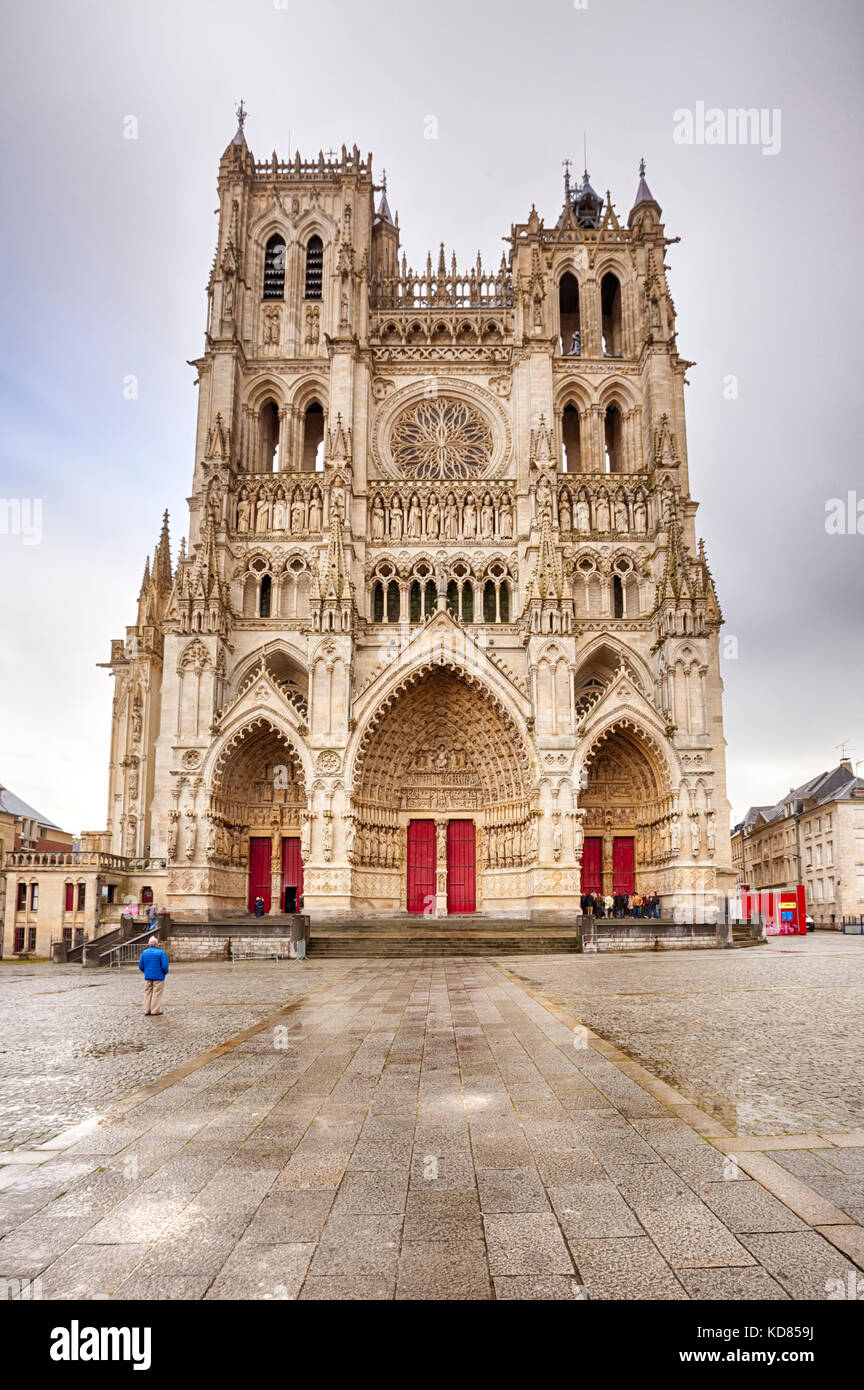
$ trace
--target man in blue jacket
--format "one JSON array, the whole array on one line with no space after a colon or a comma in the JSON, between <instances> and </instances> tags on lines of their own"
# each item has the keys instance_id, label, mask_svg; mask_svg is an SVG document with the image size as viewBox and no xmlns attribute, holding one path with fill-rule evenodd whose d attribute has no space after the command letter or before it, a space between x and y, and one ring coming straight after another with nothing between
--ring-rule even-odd
<instances>
[{"instance_id":1,"label":"man in blue jacket","mask_svg":"<svg viewBox=\"0 0 864 1390\"><path fill-rule=\"evenodd\" d=\"M138 968L143 972L145 980L145 1015L162 1016L161 1002L165 979L169 970L168 957L160 947L156 936L152 936L148 942L148 946L139 957Z\"/></svg>"}]
</instances>

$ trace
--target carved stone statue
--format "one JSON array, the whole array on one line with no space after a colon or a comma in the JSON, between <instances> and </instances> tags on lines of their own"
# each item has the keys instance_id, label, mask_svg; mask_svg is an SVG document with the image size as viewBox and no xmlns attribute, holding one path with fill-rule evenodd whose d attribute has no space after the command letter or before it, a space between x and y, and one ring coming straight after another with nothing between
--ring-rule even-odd
<instances>
[{"instance_id":1,"label":"carved stone statue","mask_svg":"<svg viewBox=\"0 0 864 1390\"><path fill-rule=\"evenodd\" d=\"M552 505L552 500L551 489L548 480L544 473L541 477L538 483L536 493L537 515L539 521L543 520L544 516L549 516L551 519Z\"/></svg>"},{"instance_id":2,"label":"carved stone statue","mask_svg":"<svg viewBox=\"0 0 864 1390\"><path fill-rule=\"evenodd\" d=\"M619 532L624 533L629 532L629 518L627 506L623 499L620 498L616 500L615 508L616 528Z\"/></svg>"},{"instance_id":3,"label":"carved stone statue","mask_svg":"<svg viewBox=\"0 0 864 1390\"><path fill-rule=\"evenodd\" d=\"M419 499L416 493L411 496L408 513L407 532L408 537L414 539L420 539L422 532L422 513Z\"/></svg>"},{"instance_id":4,"label":"carved stone statue","mask_svg":"<svg viewBox=\"0 0 864 1390\"><path fill-rule=\"evenodd\" d=\"M488 493L484 495L481 511L481 535L483 539L492 539L494 535L494 508L491 495Z\"/></svg>"},{"instance_id":5,"label":"carved stone statue","mask_svg":"<svg viewBox=\"0 0 864 1390\"><path fill-rule=\"evenodd\" d=\"M711 811L707 816L706 827L706 838L709 855L713 856L716 852L716 835L715 812Z\"/></svg>"},{"instance_id":6,"label":"carved stone statue","mask_svg":"<svg viewBox=\"0 0 864 1390\"><path fill-rule=\"evenodd\" d=\"M293 534L301 534L305 529L305 508L303 498L299 493L295 493L291 506L291 530Z\"/></svg>"},{"instance_id":7,"label":"carved stone statue","mask_svg":"<svg viewBox=\"0 0 864 1390\"><path fill-rule=\"evenodd\" d=\"M581 858L584 840L583 814L577 812L574 819L574 847L577 860Z\"/></svg>"},{"instance_id":8,"label":"carved stone statue","mask_svg":"<svg viewBox=\"0 0 864 1390\"><path fill-rule=\"evenodd\" d=\"M589 503L585 497L580 497L577 501L575 509L576 525L578 531L590 532L591 528L590 509Z\"/></svg>"},{"instance_id":9,"label":"carved stone statue","mask_svg":"<svg viewBox=\"0 0 864 1390\"><path fill-rule=\"evenodd\" d=\"M279 487L274 502L273 509L272 526L274 530L284 530L287 518L287 506L283 489Z\"/></svg>"},{"instance_id":10,"label":"carved stone statue","mask_svg":"<svg viewBox=\"0 0 864 1390\"><path fill-rule=\"evenodd\" d=\"M314 534L320 532L322 527L323 507L321 492L316 484L312 490L309 506L309 531Z\"/></svg>"},{"instance_id":11,"label":"carved stone statue","mask_svg":"<svg viewBox=\"0 0 864 1390\"><path fill-rule=\"evenodd\" d=\"M701 838L698 812L693 812L690 819L691 851L694 858L699 856L701 844Z\"/></svg>"},{"instance_id":12,"label":"carved stone statue","mask_svg":"<svg viewBox=\"0 0 864 1390\"><path fill-rule=\"evenodd\" d=\"M185 851L187 860L191 862L194 858L197 839L197 824L196 819L193 813L187 813L186 818L184 837L185 837Z\"/></svg>"},{"instance_id":13,"label":"carved stone statue","mask_svg":"<svg viewBox=\"0 0 864 1390\"><path fill-rule=\"evenodd\" d=\"M386 524L383 503L381 497L376 497L372 507L371 522L371 532L373 540L383 540L385 535L385 526Z\"/></svg>"},{"instance_id":14,"label":"carved stone statue","mask_svg":"<svg viewBox=\"0 0 864 1390\"><path fill-rule=\"evenodd\" d=\"M563 847L563 835L560 822L557 818L553 825L552 837L553 855L555 862L560 861Z\"/></svg>"},{"instance_id":15,"label":"carved stone statue","mask_svg":"<svg viewBox=\"0 0 864 1390\"><path fill-rule=\"evenodd\" d=\"M647 509L645 503L641 497L637 497L633 507L634 519L634 526L637 533L644 534L647 532Z\"/></svg>"},{"instance_id":16,"label":"carved stone statue","mask_svg":"<svg viewBox=\"0 0 864 1390\"><path fill-rule=\"evenodd\" d=\"M473 494L468 493L464 503L462 534L465 539L473 539L476 533L476 506L474 501Z\"/></svg>"},{"instance_id":17,"label":"carved stone statue","mask_svg":"<svg viewBox=\"0 0 864 1390\"><path fill-rule=\"evenodd\" d=\"M570 532L572 527L572 517L570 499L569 493L565 490L562 494L559 504L559 524L561 532Z\"/></svg>"},{"instance_id":18,"label":"carved stone statue","mask_svg":"<svg viewBox=\"0 0 864 1390\"><path fill-rule=\"evenodd\" d=\"M346 516L345 503L345 490L341 480L337 475L332 484L330 491L330 516L337 515L344 520Z\"/></svg>"},{"instance_id":19,"label":"carved stone statue","mask_svg":"<svg viewBox=\"0 0 864 1390\"><path fill-rule=\"evenodd\" d=\"M401 501L397 494L391 499L390 514L390 539L394 542L400 542L402 538L403 526L403 515Z\"/></svg>"},{"instance_id":20,"label":"carved stone statue","mask_svg":"<svg viewBox=\"0 0 864 1390\"><path fill-rule=\"evenodd\" d=\"M596 528L598 532L608 532L610 524L610 510L608 498L606 497L605 493L601 493L596 502Z\"/></svg>"},{"instance_id":21,"label":"carved stone statue","mask_svg":"<svg viewBox=\"0 0 864 1390\"><path fill-rule=\"evenodd\" d=\"M255 525L256 533L267 532L269 523L269 507L266 493L262 490L258 498L256 506L256 523Z\"/></svg>"},{"instance_id":22,"label":"carved stone statue","mask_svg":"<svg viewBox=\"0 0 864 1390\"><path fill-rule=\"evenodd\" d=\"M499 534L502 539L512 539L513 533L513 514L509 496L505 495L502 501L499 516Z\"/></svg>"},{"instance_id":23,"label":"carved stone statue","mask_svg":"<svg viewBox=\"0 0 864 1390\"><path fill-rule=\"evenodd\" d=\"M426 518L426 534L428 539L433 542L438 540L440 531L440 515L437 496L433 493L429 499Z\"/></svg>"},{"instance_id":24,"label":"carved stone statue","mask_svg":"<svg viewBox=\"0 0 864 1390\"><path fill-rule=\"evenodd\" d=\"M304 858L308 859L311 852L312 820L312 815L308 812L303 812L301 819L301 853Z\"/></svg>"},{"instance_id":25,"label":"carved stone statue","mask_svg":"<svg viewBox=\"0 0 864 1390\"><path fill-rule=\"evenodd\" d=\"M307 305L305 313L305 345L312 346L318 343L320 334L320 306L316 305Z\"/></svg>"},{"instance_id":26,"label":"carved stone statue","mask_svg":"<svg viewBox=\"0 0 864 1390\"><path fill-rule=\"evenodd\" d=\"M245 533L250 530L251 520L251 511L252 505L247 492L245 488L242 488L238 502L237 513L237 529L238 533Z\"/></svg>"},{"instance_id":27,"label":"carved stone statue","mask_svg":"<svg viewBox=\"0 0 864 1390\"><path fill-rule=\"evenodd\" d=\"M263 340L265 345L276 345L279 341L280 316L277 308L271 306L265 311L263 333Z\"/></svg>"}]
</instances>

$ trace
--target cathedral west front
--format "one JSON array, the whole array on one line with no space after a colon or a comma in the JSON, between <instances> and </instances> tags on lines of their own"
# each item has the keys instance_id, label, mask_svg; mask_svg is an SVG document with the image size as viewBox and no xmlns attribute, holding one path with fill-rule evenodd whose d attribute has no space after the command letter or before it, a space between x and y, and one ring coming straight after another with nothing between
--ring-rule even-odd
<instances>
[{"instance_id":1,"label":"cathedral west front","mask_svg":"<svg viewBox=\"0 0 864 1390\"><path fill-rule=\"evenodd\" d=\"M142 873L172 917L192 920L251 910L257 898L271 915L303 904L313 923L406 914L572 919L586 890L659 892L663 915L689 921L732 882L718 644L721 615L690 495L684 405L685 374L664 257L668 239L643 169L627 221L583 179L565 184L562 208L515 223L500 264L459 266L442 248L418 269L408 267L386 189L357 149L257 162L247 145L241 108L239 128L219 163L219 235L208 287L188 536L172 564L167 522L141 587L136 622L111 648L114 693L107 831L100 847Z\"/></svg>"}]
</instances>

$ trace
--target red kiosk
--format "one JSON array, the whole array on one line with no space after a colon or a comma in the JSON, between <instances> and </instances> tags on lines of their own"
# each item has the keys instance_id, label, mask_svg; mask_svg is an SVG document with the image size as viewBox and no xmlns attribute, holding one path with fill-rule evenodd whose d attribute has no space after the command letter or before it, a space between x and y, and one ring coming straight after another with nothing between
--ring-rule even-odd
<instances>
[{"instance_id":1,"label":"red kiosk","mask_svg":"<svg viewBox=\"0 0 864 1390\"><path fill-rule=\"evenodd\" d=\"M761 915L765 922L767 935L806 935L806 907L804 886L800 884L792 888L763 892L751 891L749 885L741 885L741 918L748 921Z\"/></svg>"}]
</instances>

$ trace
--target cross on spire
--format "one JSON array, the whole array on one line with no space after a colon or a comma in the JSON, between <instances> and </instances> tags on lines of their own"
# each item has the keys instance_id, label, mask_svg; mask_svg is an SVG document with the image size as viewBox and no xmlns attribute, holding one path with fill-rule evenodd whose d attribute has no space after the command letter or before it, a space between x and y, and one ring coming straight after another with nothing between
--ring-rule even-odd
<instances>
[{"instance_id":1,"label":"cross on spire","mask_svg":"<svg viewBox=\"0 0 864 1390\"><path fill-rule=\"evenodd\" d=\"M570 170L572 162L569 158L565 158L562 162L564 172L565 201L569 203L570 199Z\"/></svg>"},{"instance_id":2,"label":"cross on spire","mask_svg":"<svg viewBox=\"0 0 864 1390\"><path fill-rule=\"evenodd\" d=\"M235 109L235 113L238 121L238 128L242 133L248 113L242 97L238 105Z\"/></svg>"},{"instance_id":3,"label":"cross on spire","mask_svg":"<svg viewBox=\"0 0 864 1390\"><path fill-rule=\"evenodd\" d=\"M646 162L643 156L641 160L640 159L639 172L640 178L644 178L646 171Z\"/></svg>"}]
</instances>

